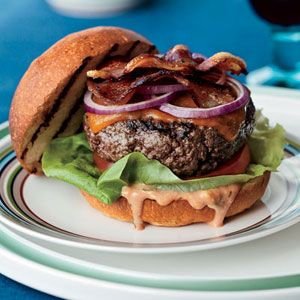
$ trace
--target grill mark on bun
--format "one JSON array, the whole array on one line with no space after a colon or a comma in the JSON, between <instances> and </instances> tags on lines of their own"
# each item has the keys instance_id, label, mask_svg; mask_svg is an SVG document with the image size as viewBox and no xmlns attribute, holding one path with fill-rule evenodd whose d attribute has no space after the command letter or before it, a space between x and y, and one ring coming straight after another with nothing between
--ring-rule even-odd
<instances>
[{"instance_id":1,"label":"grill mark on bun","mask_svg":"<svg viewBox=\"0 0 300 300\"><path fill-rule=\"evenodd\" d=\"M129 59L132 52L133 52L136 47L140 44L140 41L138 40L134 42L131 47L130 47L125 55L125 57L126 55Z\"/></svg>"},{"instance_id":2,"label":"grill mark on bun","mask_svg":"<svg viewBox=\"0 0 300 300\"><path fill-rule=\"evenodd\" d=\"M44 121L33 134L31 140L29 144L33 145L42 129L43 128L48 126L50 121L51 120L53 115L57 112L60 106L62 101L67 94L69 90L78 77L82 71L86 66L91 59L91 57L86 57L82 62L82 63L73 74L70 79L57 98L53 103L54 103L51 109L47 114L45 117ZM24 159L29 149L26 147L21 156L21 159Z\"/></svg>"},{"instance_id":3,"label":"grill mark on bun","mask_svg":"<svg viewBox=\"0 0 300 300\"><path fill-rule=\"evenodd\" d=\"M23 161L28 151L28 147L26 147L22 153L20 158L21 158Z\"/></svg>"},{"instance_id":4,"label":"grill mark on bun","mask_svg":"<svg viewBox=\"0 0 300 300\"><path fill-rule=\"evenodd\" d=\"M57 134L61 129L65 120L69 116L72 109L82 98L83 94L85 91L86 73L90 68L94 68L104 56L92 58L90 56L83 60L82 63L73 74L64 88L56 99L54 104L42 123L35 132L22 155L26 164L33 166L30 170L32 173L32 168L34 167L35 163L40 161L42 154L45 148ZM68 130L69 134L74 134L82 120L83 110L81 112L79 121L74 123L75 127ZM37 174L42 171L37 167ZM67 124L66 128L70 127Z\"/></svg>"},{"instance_id":5,"label":"grill mark on bun","mask_svg":"<svg viewBox=\"0 0 300 300\"><path fill-rule=\"evenodd\" d=\"M54 102L54 104L51 109L46 116L44 122L41 124L32 137L31 141L32 143L33 144L37 138L41 129L41 128L46 127L48 126L50 121L51 121L52 117L58 110L62 102L62 101L67 94L70 89L82 71L87 65L88 63L91 59L91 57L88 57L83 60L81 65L74 73L60 94Z\"/></svg>"},{"instance_id":6,"label":"grill mark on bun","mask_svg":"<svg viewBox=\"0 0 300 300\"><path fill-rule=\"evenodd\" d=\"M130 59L131 59L136 55L135 51L141 43L140 39L139 41L138 39L137 41L132 44L132 45L128 50L126 54L126 56ZM156 47L153 45L148 45L148 49L144 52L149 53L153 53L157 52Z\"/></svg>"},{"instance_id":7,"label":"grill mark on bun","mask_svg":"<svg viewBox=\"0 0 300 300\"><path fill-rule=\"evenodd\" d=\"M110 58L112 53L117 51L119 48L119 44L115 43L117 44L114 44L102 60L100 60L98 64L97 64L95 69L100 69L102 65L106 62L106 60Z\"/></svg>"},{"instance_id":8,"label":"grill mark on bun","mask_svg":"<svg viewBox=\"0 0 300 300\"><path fill-rule=\"evenodd\" d=\"M78 134L83 131L82 120L82 115L84 114L84 110L82 102L82 96L79 101L73 107L70 112L70 113L67 118L63 123L63 124L60 129L59 132L58 131L52 139L56 138L68 136L75 134ZM38 169L34 168L36 169L33 169L32 173L37 173ZM41 163L42 155L41 155L38 160L39 163Z\"/></svg>"},{"instance_id":9,"label":"grill mark on bun","mask_svg":"<svg viewBox=\"0 0 300 300\"><path fill-rule=\"evenodd\" d=\"M59 129L53 138L55 138L59 136L63 136L65 131L68 127L69 123L74 116L79 110L83 110L83 100L84 92L76 101L75 105L72 107L66 119L64 120ZM81 127L79 123L77 127Z\"/></svg>"},{"instance_id":10,"label":"grill mark on bun","mask_svg":"<svg viewBox=\"0 0 300 300\"><path fill-rule=\"evenodd\" d=\"M158 52L155 46L151 44L152 45L148 44L140 43L135 46L135 47L131 49L130 59L134 58L136 56L140 55L142 53L152 53L150 54L158 53Z\"/></svg>"},{"instance_id":11,"label":"grill mark on bun","mask_svg":"<svg viewBox=\"0 0 300 300\"><path fill-rule=\"evenodd\" d=\"M104 59L111 55L111 53L112 53L118 50L120 45L117 43L115 43L108 52L103 60L106 60Z\"/></svg>"},{"instance_id":12,"label":"grill mark on bun","mask_svg":"<svg viewBox=\"0 0 300 300\"><path fill-rule=\"evenodd\" d=\"M83 98L86 90L84 89L82 93L78 99L77 99L75 104L71 109L68 116L61 125L59 129L53 138L55 138L59 136L65 136L64 131L67 129L68 125L72 118L74 114L80 110L83 106ZM104 61L105 62L110 56L111 58L111 54L119 49L119 44L115 43L107 53L104 58L100 60L101 61L97 64L96 68L100 68ZM80 68L79 74L81 71L85 66L84 65L82 69L80 66L79 70ZM80 128L80 124L79 123L77 127ZM136 44L136 41L135 43L132 44ZM132 47L131 45L130 50ZM140 43L140 41L137 42Z\"/></svg>"},{"instance_id":13,"label":"grill mark on bun","mask_svg":"<svg viewBox=\"0 0 300 300\"><path fill-rule=\"evenodd\" d=\"M147 52L150 53L157 52L156 46L154 45L150 45L150 46Z\"/></svg>"}]
</instances>

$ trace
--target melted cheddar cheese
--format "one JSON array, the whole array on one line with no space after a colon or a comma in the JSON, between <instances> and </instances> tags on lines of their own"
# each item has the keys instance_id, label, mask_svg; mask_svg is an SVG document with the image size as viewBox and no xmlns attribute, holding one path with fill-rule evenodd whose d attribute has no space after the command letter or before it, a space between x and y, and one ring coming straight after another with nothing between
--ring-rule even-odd
<instances>
[{"instance_id":1,"label":"melted cheddar cheese","mask_svg":"<svg viewBox=\"0 0 300 300\"><path fill-rule=\"evenodd\" d=\"M189 122L199 126L211 127L216 129L224 138L230 141L235 139L239 131L240 126L241 122L245 119L245 112L243 108L240 109L226 115L203 119L188 119L178 118L164 112L159 111L161 110L150 108L152 109L138 110L140 111L122 113L110 115L101 115L89 113L86 113L86 117L85 121L93 133L97 133L107 127L113 124L121 121L138 119L145 120L150 118L161 121L166 122Z\"/></svg>"}]
</instances>

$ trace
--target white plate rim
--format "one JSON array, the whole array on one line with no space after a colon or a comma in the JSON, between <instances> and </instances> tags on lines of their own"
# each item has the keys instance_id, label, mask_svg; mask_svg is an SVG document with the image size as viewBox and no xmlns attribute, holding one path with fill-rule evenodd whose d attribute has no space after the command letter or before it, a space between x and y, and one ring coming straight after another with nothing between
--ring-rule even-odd
<instances>
[{"instance_id":1,"label":"white plate rim","mask_svg":"<svg viewBox=\"0 0 300 300\"><path fill-rule=\"evenodd\" d=\"M285 296L294 296L296 297L300 295L300 287L295 287L279 289L271 289L247 291L225 291L219 292L174 290L157 288L134 286L96 279L78 275L70 272L58 270L46 264L37 263L6 248L0 242L0 256L5 263L0 265L0 273L10 278L34 288L60 297L69 298L86 299L83 297L78 297L78 289L84 287L85 291L84 295L89 292L89 299L99 299L99 291L103 297L103 290L112 290L116 292L120 292L120 296L124 296L124 293L131 293L130 300L140 299L141 295L146 300L154 299L151 297L164 297L164 299L199 299L200 296L206 299L233 299L259 299L263 294L263 299L281 299ZM50 278L58 283L63 285L67 282L73 283L73 289L58 288L57 284L53 285L49 285L49 280L35 280L34 277L26 275L28 271L37 274L39 279L43 276ZM20 272L20 268L26 268L25 277L24 272ZM135 293L140 298L134 298ZM16 272L15 268L19 269Z\"/></svg>"},{"instance_id":2,"label":"white plate rim","mask_svg":"<svg viewBox=\"0 0 300 300\"><path fill-rule=\"evenodd\" d=\"M151 286L155 287L155 282L159 281L166 282L172 282L172 286L176 283L189 285L189 288L185 287L185 289L190 289L195 290L191 286L201 283L202 284L212 283L217 284L221 283L233 286L235 281L238 285L242 283L247 284L250 290L250 286L257 285L258 281L286 280L286 278L297 277L300 279L300 272L295 272L283 273L279 275L271 276L267 275L253 276L239 278L231 276L231 277L198 277L186 275L183 279L180 275L171 276L171 274L165 275L148 272L140 272L117 267L111 267L107 265L102 265L86 261L73 257L67 255L54 250L49 249L44 246L39 245L34 242L29 240L25 237L21 236L17 233L11 231L11 229L0 223L0 232L13 241L21 247L25 247L31 250L37 251L45 256L45 258L50 257L57 260L61 263L67 262L79 268L83 267L87 269L99 271L99 277L103 276L112 275L117 276L119 281L123 275L127 282L122 282L128 284L128 276L131 281L131 284L134 284L134 280L138 278L147 282L147 286ZM170 286L164 288L174 289ZM0 245L1 243L1 236L0 238Z\"/></svg>"}]
</instances>

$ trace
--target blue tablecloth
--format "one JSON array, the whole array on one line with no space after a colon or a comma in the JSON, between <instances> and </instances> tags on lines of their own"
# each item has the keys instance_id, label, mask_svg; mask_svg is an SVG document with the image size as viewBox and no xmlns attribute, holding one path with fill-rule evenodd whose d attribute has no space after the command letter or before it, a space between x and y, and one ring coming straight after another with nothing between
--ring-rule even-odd
<instances>
[{"instance_id":1,"label":"blue tablecloth","mask_svg":"<svg viewBox=\"0 0 300 300\"><path fill-rule=\"evenodd\" d=\"M57 15L43 0L0 0L0 116L0 122L7 120L11 99L18 82L32 60L39 55L57 40L69 33L93 26L106 25L120 26L134 30L146 36L163 52L176 43L187 44L191 49L209 55L219 51L229 51L242 57L247 61L249 71L270 63L271 45L268 26L256 17L245 0L215 0L211 1L207 0L153 0L145 1L144 5L123 13L113 16L94 19L78 19ZM0 275L0 299L48 299L52 297L23 286Z\"/></svg>"}]
</instances>

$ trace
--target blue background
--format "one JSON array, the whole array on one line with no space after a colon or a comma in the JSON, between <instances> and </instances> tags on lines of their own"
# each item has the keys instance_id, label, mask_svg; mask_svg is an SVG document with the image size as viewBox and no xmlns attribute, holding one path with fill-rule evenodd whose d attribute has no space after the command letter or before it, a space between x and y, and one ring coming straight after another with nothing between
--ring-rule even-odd
<instances>
[{"instance_id":1,"label":"blue background","mask_svg":"<svg viewBox=\"0 0 300 300\"><path fill-rule=\"evenodd\" d=\"M52 44L67 34L76 31L95 26L113 25L132 29L149 38L161 51L165 51L174 44L180 43L188 45L194 51L209 55L219 51L229 51L244 58L247 62L250 71L270 63L271 51L271 44L268 25L259 20L250 8L247 0L167 0L147 1L144 5L118 15L95 19L78 19L57 15L43 0L0 0L0 122L7 120L11 99L18 82L32 60L43 52ZM0 299L52 299L52 297L23 286L0 275Z\"/></svg>"}]
</instances>

